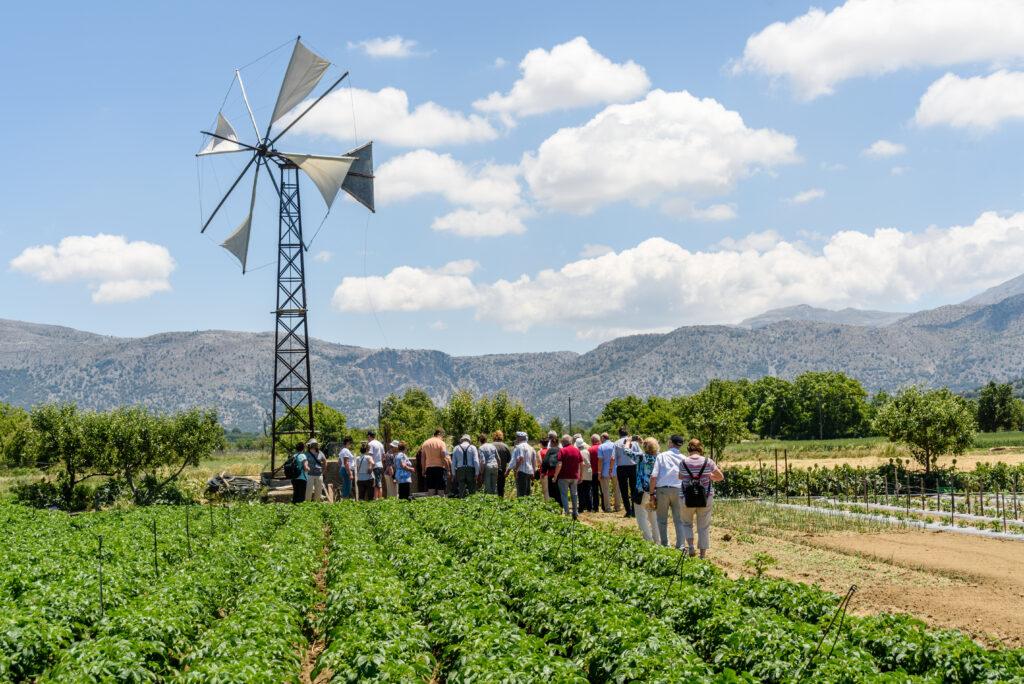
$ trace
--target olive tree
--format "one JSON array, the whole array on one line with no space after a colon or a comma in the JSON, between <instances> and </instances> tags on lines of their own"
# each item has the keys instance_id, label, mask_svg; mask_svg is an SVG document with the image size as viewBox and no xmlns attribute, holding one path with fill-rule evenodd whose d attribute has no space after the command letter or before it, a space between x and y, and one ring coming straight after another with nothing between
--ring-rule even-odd
<instances>
[{"instance_id":1,"label":"olive tree","mask_svg":"<svg viewBox=\"0 0 1024 684\"><path fill-rule=\"evenodd\" d=\"M893 442L903 443L908 446L913 457L929 472L933 461L938 455L963 453L973 442L976 426L974 415L967 400L954 394L949 389L923 390L916 387L911 387L901 391L879 409L874 422L875 430Z\"/></svg>"},{"instance_id":2,"label":"olive tree","mask_svg":"<svg viewBox=\"0 0 1024 684\"><path fill-rule=\"evenodd\" d=\"M712 457L718 460L727 445L738 441L748 434L746 420L749 410L749 406L745 398L743 388L735 382L720 380L712 380L706 387L686 400L684 407L685 422L692 436L699 438L709 450Z\"/></svg>"}]
</instances>

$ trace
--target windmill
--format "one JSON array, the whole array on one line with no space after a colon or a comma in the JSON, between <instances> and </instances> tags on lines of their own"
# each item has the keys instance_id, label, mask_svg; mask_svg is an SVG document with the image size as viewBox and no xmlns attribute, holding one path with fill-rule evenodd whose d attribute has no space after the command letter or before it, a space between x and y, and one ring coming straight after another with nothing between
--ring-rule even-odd
<instances>
[{"instance_id":1,"label":"windmill","mask_svg":"<svg viewBox=\"0 0 1024 684\"><path fill-rule=\"evenodd\" d=\"M372 142L338 156L285 152L277 150L277 142L348 76L347 70L312 102L289 121L286 116L306 99L319 83L331 63L312 51L296 38L269 123L261 134L239 70L234 71L256 138L252 144L242 142L230 122L219 111L214 131L202 131L208 142L196 156L246 153L251 157L203 224L201 232L205 231L245 176L252 170L252 187L247 216L220 245L238 259L245 274L260 171L264 170L278 198L279 215L275 325L274 377L271 419L271 471L276 470L276 449L278 435L300 434L308 438L315 434L310 366L304 255L308 245L303 242L299 174L300 170L317 186L329 210L341 189L368 209L374 212ZM281 419L288 419L294 428L278 430ZM287 121L279 131L274 131L274 125L283 119Z\"/></svg>"}]
</instances>

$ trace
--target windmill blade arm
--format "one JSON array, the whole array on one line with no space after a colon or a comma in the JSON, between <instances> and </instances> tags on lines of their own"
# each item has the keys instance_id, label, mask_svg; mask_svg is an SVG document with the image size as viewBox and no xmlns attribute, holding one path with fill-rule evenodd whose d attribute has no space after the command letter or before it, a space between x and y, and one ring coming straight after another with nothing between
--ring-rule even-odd
<instances>
[{"instance_id":1,"label":"windmill blade arm","mask_svg":"<svg viewBox=\"0 0 1024 684\"><path fill-rule=\"evenodd\" d=\"M260 131L255 118L254 113L250 105L245 88L244 84L241 77L240 71L236 68L235 73L239 85L243 100L247 109L251 122L253 126L257 141L260 141Z\"/></svg>"},{"instance_id":2,"label":"windmill blade arm","mask_svg":"<svg viewBox=\"0 0 1024 684\"><path fill-rule=\"evenodd\" d=\"M259 158L255 153L229 188L202 227L201 233L204 233L213 219L216 215L252 165Z\"/></svg>"},{"instance_id":3,"label":"windmill blade arm","mask_svg":"<svg viewBox=\"0 0 1024 684\"><path fill-rule=\"evenodd\" d=\"M269 164L265 164L264 167L278 196L280 196L280 189L272 172L269 167Z\"/></svg>"},{"instance_id":4,"label":"windmill blade arm","mask_svg":"<svg viewBox=\"0 0 1024 684\"><path fill-rule=\"evenodd\" d=\"M284 135L300 120L322 100L329 94L350 74L346 71L322 94L299 115L271 140L269 144L271 146Z\"/></svg>"},{"instance_id":5,"label":"windmill blade arm","mask_svg":"<svg viewBox=\"0 0 1024 684\"><path fill-rule=\"evenodd\" d=\"M209 154L236 152L247 150L257 152L257 148L251 145L214 133L207 131L199 131L203 134L216 139L238 145L241 149L237 149L209 152L200 152L195 156L205 156Z\"/></svg>"}]
</instances>

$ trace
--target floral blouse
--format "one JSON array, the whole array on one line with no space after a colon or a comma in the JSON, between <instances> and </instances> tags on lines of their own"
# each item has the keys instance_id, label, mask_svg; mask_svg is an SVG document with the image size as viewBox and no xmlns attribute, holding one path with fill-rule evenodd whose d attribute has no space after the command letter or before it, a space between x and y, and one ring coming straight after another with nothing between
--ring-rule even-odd
<instances>
[{"instance_id":1,"label":"floral blouse","mask_svg":"<svg viewBox=\"0 0 1024 684\"><path fill-rule=\"evenodd\" d=\"M636 485L637 491L644 492L649 490L651 474L658 456L640 452L634 452L632 455L637 464L636 475Z\"/></svg>"}]
</instances>

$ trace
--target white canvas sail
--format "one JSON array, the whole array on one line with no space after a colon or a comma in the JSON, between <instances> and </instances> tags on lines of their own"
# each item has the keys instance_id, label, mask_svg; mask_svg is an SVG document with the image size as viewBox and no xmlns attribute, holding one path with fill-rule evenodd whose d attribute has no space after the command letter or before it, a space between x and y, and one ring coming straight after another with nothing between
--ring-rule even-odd
<instances>
[{"instance_id":1,"label":"white canvas sail","mask_svg":"<svg viewBox=\"0 0 1024 684\"><path fill-rule=\"evenodd\" d=\"M215 134L221 138L211 137L209 142L199 153L199 155L217 154L240 151L244 148L237 143L237 135L233 127L221 113L218 113Z\"/></svg>"},{"instance_id":2,"label":"white canvas sail","mask_svg":"<svg viewBox=\"0 0 1024 684\"><path fill-rule=\"evenodd\" d=\"M344 156L329 156L285 153L281 154L288 159L302 170L316 185L320 191L326 204L330 208L339 190L344 183L352 164L358 160L354 157Z\"/></svg>"},{"instance_id":3,"label":"white canvas sail","mask_svg":"<svg viewBox=\"0 0 1024 684\"><path fill-rule=\"evenodd\" d=\"M221 246L231 253L238 259L242 266L242 272L245 273L247 261L247 255L250 237L256 194L256 187L259 174L258 175L259 166L254 176L253 187L249 211L246 217L236 230L221 243Z\"/></svg>"},{"instance_id":4,"label":"white canvas sail","mask_svg":"<svg viewBox=\"0 0 1024 684\"><path fill-rule=\"evenodd\" d=\"M306 48L300 41L296 41L292 55L284 77L271 120L271 125L302 101L317 85L330 63Z\"/></svg>"}]
</instances>

